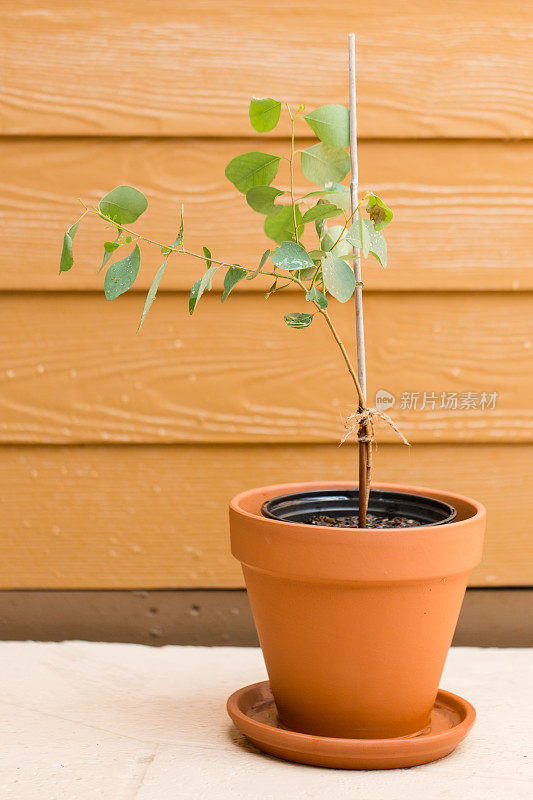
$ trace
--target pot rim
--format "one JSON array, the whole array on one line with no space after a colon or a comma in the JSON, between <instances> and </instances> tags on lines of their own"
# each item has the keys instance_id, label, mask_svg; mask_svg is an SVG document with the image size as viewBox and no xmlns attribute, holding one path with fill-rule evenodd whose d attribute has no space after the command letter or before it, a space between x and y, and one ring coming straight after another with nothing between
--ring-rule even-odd
<instances>
[{"instance_id":1,"label":"pot rim","mask_svg":"<svg viewBox=\"0 0 533 800\"><path fill-rule=\"evenodd\" d=\"M480 519L486 517L486 510L483 504L465 495L416 485L398 484L383 482L373 482L371 488L382 489L432 497L442 500L455 508L454 500L473 506L474 513L462 518L459 513L454 521L437 526L431 525L422 525L410 528L371 529L367 528L338 528L327 526L313 525L301 522L293 523L264 516L261 512L255 514L243 507L243 502L260 494L265 500L274 498L281 495L316 489L346 490L359 488L357 481L303 481L256 487L240 492L230 500L230 509L235 513L255 520L259 519L270 525L285 527L288 525L301 527L317 533L327 533L329 537L334 532L341 531L343 536L358 533L369 533L388 536L392 533L406 536L422 530L433 530L437 528L457 528L476 519Z\"/></svg>"},{"instance_id":2,"label":"pot rim","mask_svg":"<svg viewBox=\"0 0 533 800\"><path fill-rule=\"evenodd\" d=\"M247 490L235 496L230 504L231 550L244 568L302 580L325 580L356 582L385 582L440 579L469 572L480 563L486 512L481 504L462 495L427 488L383 483L375 484L376 488L410 491L450 502L458 510L458 520L440 525L382 529L338 528L297 523L267 518L261 514L261 503L271 497L312 488L354 488L355 482L319 481L275 485Z\"/></svg>"}]
</instances>

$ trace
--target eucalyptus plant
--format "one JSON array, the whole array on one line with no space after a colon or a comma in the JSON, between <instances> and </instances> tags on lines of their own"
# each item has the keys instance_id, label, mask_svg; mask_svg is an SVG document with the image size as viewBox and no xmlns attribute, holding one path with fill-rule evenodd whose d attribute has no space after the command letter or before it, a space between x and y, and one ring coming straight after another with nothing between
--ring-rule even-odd
<instances>
[{"instance_id":1,"label":"eucalyptus plant","mask_svg":"<svg viewBox=\"0 0 533 800\"><path fill-rule=\"evenodd\" d=\"M81 201L84 213L65 233L60 262L60 273L68 271L73 267L73 241L81 221L89 215L96 216L115 232L115 239L104 242L101 270L128 245L133 246L126 256L108 266L104 278L104 295L111 302L133 287L141 265L141 243L160 248L163 261L152 280L138 326L139 331L155 299L162 278L173 256L184 254L205 262L205 270L192 286L188 303L189 313L193 314L204 293L212 289L213 279L217 273L224 273L221 301L225 302L239 281L268 278L270 283L264 298L289 288L300 290L308 309L284 313L284 322L293 329L309 328L316 316L323 318L339 349L355 389L359 413L367 411L362 390L350 358L330 315L330 301L348 303L358 285L350 262L359 250L365 258L371 255L384 268L387 263L387 248L383 230L392 220L393 212L374 192L368 191L353 204L349 187L342 182L350 172L348 109L340 105L326 105L306 113L303 104L296 109L271 98L252 98L249 109L250 122L257 132L266 133L276 129L284 106L290 122L290 154L278 155L257 151L248 152L231 159L225 170L226 177L245 198L247 204L264 218L264 233L276 244L265 250L254 266L217 260L206 245L200 254L185 247L184 212L182 205L177 235L171 243L158 242L130 227L146 210L148 202L144 194L134 187L124 185L114 188L101 199L97 207L90 207ZM300 121L306 123L318 138L318 143L304 149L295 149L295 124ZM299 196L295 188L295 168L298 155L303 176L317 187ZM289 163L289 186L274 186L282 159ZM315 244L310 244L310 234L315 236Z\"/></svg>"}]
</instances>

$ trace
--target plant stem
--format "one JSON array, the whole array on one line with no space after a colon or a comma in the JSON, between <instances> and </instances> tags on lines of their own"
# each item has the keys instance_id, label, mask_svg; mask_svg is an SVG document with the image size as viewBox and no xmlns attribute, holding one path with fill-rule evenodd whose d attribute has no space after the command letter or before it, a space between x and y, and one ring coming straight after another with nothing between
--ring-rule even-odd
<instances>
[{"instance_id":1,"label":"plant stem","mask_svg":"<svg viewBox=\"0 0 533 800\"><path fill-rule=\"evenodd\" d=\"M115 222L98 211L93 209L87 209L86 213L92 213L109 223L114 227L128 233L137 240L140 240L153 245L159 248L163 248L172 252L185 254L206 262L206 256L202 254L198 254L180 247L175 247L158 242L140 234L129 228L121 224ZM237 266L247 272L256 272L256 268L249 268L219 260L210 257L209 262L222 266ZM262 270L260 274L275 277L280 277L277 273L267 272Z\"/></svg>"},{"instance_id":2,"label":"plant stem","mask_svg":"<svg viewBox=\"0 0 533 800\"><path fill-rule=\"evenodd\" d=\"M322 309L314 300L313 303L326 322L335 341L339 348L346 365L351 378L355 386L358 398L358 410L363 412L365 405L364 396L355 370L348 355L347 351L326 309ZM301 287L303 291L307 293L307 288L298 278L294 277L292 281Z\"/></svg>"},{"instance_id":3,"label":"plant stem","mask_svg":"<svg viewBox=\"0 0 533 800\"><path fill-rule=\"evenodd\" d=\"M294 159L295 151L294 147L295 131L295 116L291 112L289 104L287 103L287 108L291 122L291 145L290 168L290 191L293 214L294 227L296 242L299 243L296 216L296 209L294 191Z\"/></svg>"}]
</instances>

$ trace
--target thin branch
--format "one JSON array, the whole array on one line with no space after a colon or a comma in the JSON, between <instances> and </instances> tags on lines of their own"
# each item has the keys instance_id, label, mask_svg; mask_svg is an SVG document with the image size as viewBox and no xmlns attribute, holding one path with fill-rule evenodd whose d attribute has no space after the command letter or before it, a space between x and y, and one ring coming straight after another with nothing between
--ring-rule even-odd
<instances>
[{"instance_id":1,"label":"thin branch","mask_svg":"<svg viewBox=\"0 0 533 800\"><path fill-rule=\"evenodd\" d=\"M358 398L359 410L364 409L364 396L354 367L349 357L346 349L327 311L313 301L313 305L325 320L340 351L356 390ZM205 255L186 250L183 246L175 247L161 243L137 233L132 229L116 222L105 215L97 209L90 209L82 203L86 209L84 214L91 213L107 222L115 228L127 232L136 240L140 240L171 252L181 253L205 261ZM210 262L225 267L237 266L249 273L255 273L258 268L249 268L211 258ZM289 282L299 286L306 295L308 289L302 281L294 275L289 275L284 278ZM260 274L276 278L280 277L278 273L262 271Z\"/></svg>"},{"instance_id":2,"label":"thin branch","mask_svg":"<svg viewBox=\"0 0 533 800\"><path fill-rule=\"evenodd\" d=\"M318 311L326 321L332 335L340 350L350 375L355 386L358 397L360 411L364 410L364 395L354 368L344 345L327 311L319 306L314 300L313 303ZM292 281L296 283L307 293L307 288L304 283L295 277Z\"/></svg>"},{"instance_id":3,"label":"thin branch","mask_svg":"<svg viewBox=\"0 0 533 800\"><path fill-rule=\"evenodd\" d=\"M289 104L286 103L287 108L291 122L291 146L290 169L290 191L293 214L294 227L296 242L299 243L296 214L296 209L294 193L294 142L295 134L294 127L295 116L291 112Z\"/></svg>"}]
</instances>

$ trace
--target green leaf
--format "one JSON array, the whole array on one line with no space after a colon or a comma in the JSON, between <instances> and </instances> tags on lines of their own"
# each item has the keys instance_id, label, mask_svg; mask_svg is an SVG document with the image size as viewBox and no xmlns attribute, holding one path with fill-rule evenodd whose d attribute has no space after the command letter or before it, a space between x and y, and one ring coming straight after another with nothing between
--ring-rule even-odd
<instances>
[{"instance_id":1,"label":"green leaf","mask_svg":"<svg viewBox=\"0 0 533 800\"><path fill-rule=\"evenodd\" d=\"M224 290L221 298L221 302L224 302L236 284L247 276L247 271L237 266L233 266L228 269L224 278Z\"/></svg>"},{"instance_id":2,"label":"green leaf","mask_svg":"<svg viewBox=\"0 0 533 800\"><path fill-rule=\"evenodd\" d=\"M117 223L122 224L127 224L135 221L146 210L148 203L146 198L143 193L131 186L123 185L115 188L105 195L101 200L99 204L99 209L102 214Z\"/></svg>"},{"instance_id":3,"label":"green leaf","mask_svg":"<svg viewBox=\"0 0 533 800\"><path fill-rule=\"evenodd\" d=\"M245 194L254 186L268 186L276 176L279 168L280 157L260 152L251 152L235 157L226 167L225 174L229 181L241 192Z\"/></svg>"},{"instance_id":4,"label":"green leaf","mask_svg":"<svg viewBox=\"0 0 533 800\"><path fill-rule=\"evenodd\" d=\"M329 182L325 184L324 189L311 192L305 195L302 199L304 199L315 196L323 197L325 202L336 204L340 208L344 210L351 210L351 195L349 187L336 182Z\"/></svg>"},{"instance_id":5,"label":"green leaf","mask_svg":"<svg viewBox=\"0 0 533 800\"><path fill-rule=\"evenodd\" d=\"M291 271L304 269L309 267L313 267L313 261L308 255L304 247L292 241L283 241L279 247L277 247L271 257L272 262L281 269Z\"/></svg>"},{"instance_id":6,"label":"green leaf","mask_svg":"<svg viewBox=\"0 0 533 800\"><path fill-rule=\"evenodd\" d=\"M279 121L281 109L281 102L268 98L252 98L249 108L249 114L251 123L254 129L259 132L267 132L273 130Z\"/></svg>"},{"instance_id":7,"label":"green leaf","mask_svg":"<svg viewBox=\"0 0 533 800\"><path fill-rule=\"evenodd\" d=\"M327 225L325 220L319 218L315 220L315 230L320 241L327 230ZM326 201L322 199L318 201L318 204L327 204Z\"/></svg>"},{"instance_id":8,"label":"green leaf","mask_svg":"<svg viewBox=\"0 0 533 800\"><path fill-rule=\"evenodd\" d=\"M338 216L343 212L335 205L327 202L325 203L318 203L307 211L303 216L303 222L307 223L315 220L333 218Z\"/></svg>"},{"instance_id":9,"label":"green leaf","mask_svg":"<svg viewBox=\"0 0 533 800\"><path fill-rule=\"evenodd\" d=\"M332 104L323 106L309 113L304 117L311 128L320 140L326 144L334 147L343 148L349 146L349 112L346 107L339 105Z\"/></svg>"},{"instance_id":10,"label":"green leaf","mask_svg":"<svg viewBox=\"0 0 533 800\"><path fill-rule=\"evenodd\" d=\"M206 271L202 277L195 282L191 289L189 300L189 313L192 315L204 291L211 288L211 281L218 268L217 266L212 266Z\"/></svg>"},{"instance_id":11,"label":"green leaf","mask_svg":"<svg viewBox=\"0 0 533 800\"><path fill-rule=\"evenodd\" d=\"M375 229L374 224L372 220L362 219L363 231L367 232L369 244L368 245L368 250L378 261L385 268L387 264L387 247L385 238L382 232Z\"/></svg>"},{"instance_id":12,"label":"green leaf","mask_svg":"<svg viewBox=\"0 0 533 800\"><path fill-rule=\"evenodd\" d=\"M301 165L302 171L306 178L315 184L322 185L332 181L342 181L346 176L350 170L350 158L347 152L342 149L330 146L321 142L311 147L306 149L301 152Z\"/></svg>"},{"instance_id":13,"label":"green leaf","mask_svg":"<svg viewBox=\"0 0 533 800\"><path fill-rule=\"evenodd\" d=\"M300 270L296 271L294 275L302 281L312 280L316 273L316 266L315 266Z\"/></svg>"},{"instance_id":14,"label":"green leaf","mask_svg":"<svg viewBox=\"0 0 533 800\"><path fill-rule=\"evenodd\" d=\"M262 269L271 254L272 250L268 249L262 254L259 264L258 269Z\"/></svg>"},{"instance_id":15,"label":"green leaf","mask_svg":"<svg viewBox=\"0 0 533 800\"><path fill-rule=\"evenodd\" d=\"M119 242L121 235L121 231L119 228L115 242L104 242L104 254L101 266L100 267L99 272L104 268L110 259L113 252L121 246Z\"/></svg>"},{"instance_id":16,"label":"green leaf","mask_svg":"<svg viewBox=\"0 0 533 800\"><path fill-rule=\"evenodd\" d=\"M344 227L339 224L328 229L324 234L321 240L321 248L325 251L330 251L340 258L352 254L352 246L346 238L346 234L343 235L336 245L335 243L341 235Z\"/></svg>"},{"instance_id":17,"label":"green leaf","mask_svg":"<svg viewBox=\"0 0 533 800\"><path fill-rule=\"evenodd\" d=\"M375 231L378 232L388 225L393 218L393 212L380 198L373 194L371 194L368 201L366 209L371 220L374 224Z\"/></svg>"},{"instance_id":18,"label":"green leaf","mask_svg":"<svg viewBox=\"0 0 533 800\"><path fill-rule=\"evenodd\" d=\"M310 257L314 262L318 261L322 260L321 259L324 255L325 254L323 250L322 250L316 249L318 250L314 250L307 252Z\"/></svg>"},{"instance_id":19,"label":"green leaf","mask_svg":"<svg viewBox=\"0 0 533 800\"><path fill-rule=\"evenodd\" d=\"M247 191L246 196L246 200L248 204L254 211L267 215L279 212L283 210L284 206L275 204L275 199L280 196L286 193L271 186L255 186Z\"/></svg>"},{"instance_id":20,"label":"green leaf","mask_svg":"<svg viewBox=\"0 0 533 800\"><path fill-rule=\"evenodd\" d=\"M64 234L63 246L60 261L59 273L70 270L73 265L72 245L74 237L77 231L80 221L78 219Z\"/></svg>"},{"instance_id":21,"label":"green leaf","mask_svg":"<svg viewBox=\"0 0 533 800\"><path fill-rule=\"evenodd\" d=\"M342 209L347 211L351 211L351 190L346 186L337 182L331 182L325 185L325 195L324 195L328 202L334 203Z\"/></svg>"},{"instance_id":22,"label":"green leaf","mask_svg":"<svg viewBox=\"0 0 533 800\"><path fill-rule=\"evenodd\" d=\"M361 249L365 258L371 253L379 262L384 268L387 264L387 247L384 235L381 231L375 231L374 224L371 219L359 219L351 226L346 235L347 240L357 249Z\"/></svg>"},{"instance_id":23,"label":"green leaf","mask_svg":"<svg viewBox=\"0 0 533 800\"><path fill-rule=\"evenodd\" d=\"M356 250L360 250L362 246L361 231L361 220L357 219L346 232L346 240L351 243Z\"/></svg>"},{"instance_id":24,"label":"green leaf","mask_svg":"<svg viewBox=\"0 0 533 800\"><path fill-rule=\"evenodd\" d=\"M265 220L264 229L265 234L270 238L279 243L285 240L291 240L295 239L293 211L292 205L284 206L281 212L267 216ZM296 222L299 236L303 233L304 227L302 215L297 205L296 208Z\"/></svg>"},{"instance_id":25,"label":"green leaf","mask_svg":"<svg viewBox=\"0 0 533 800\"><path fill-rule=\"evenodd\" d=\"M355 290L356 282L353 270L346 262L336 256L332 253L327 253L322 260L322 271L325 288L339 301L343 303L348 301Z\"/></svg>"},{"instance_id":26,"label":"green leaf","mask_svg":"<svg viewBox=\"0 0 533 800\"><path fill-rule=\"evenodd\" d=\"M311 301L316 303L320 308L325 310L328 306L328 301L324 294L321 292L314 285L306 294L306 300Z\"/></svg>"},{"instance_id":27,"label":"green leaf","mask_svg":"<svg viewBox=\"0 0 533 800\"><path fill-rule=\"evenodd\" d=\"M159 284L168 263L168 259L167 258L157 272L148 291L143 311L137 331L138 332L140 331L147 314L151 307L155 299Z\"/></svg>"},{"instance_id":28,"label":"green leaf","mask_svg":"<svg viewBox=\"0 0 533 800\"><path fill-rule=\"evenodd\" d=\"M265 299L268 299L272 293L276 292L277 282L277 277L264 295Z\"/></svg>"},{"instance_id":29,"label":"green leaf","mask_svg":"<svg viewBox=\"0 0 533 800\"><path fill-rule=\"evenodd\" d=\"M259 264L257 268L254 272L247 274L246 280L252 280L260 274L262 270L272 251L268 248L262 255Z\"/></svg>"},{"instance_id":30,"label":"green leaf","mask_svg":"<svg viewBox=\"0 0 533 800\"><path fill-rule=\"evenodd\" d=\"M370 232L368 226L364 223L367 221L361 218L357 221L359 222L361 242L361 249L364 257L367 258L369 254L370 250Z\"/></svg>"},{"instance_id":31,"label":"green leaf","mask_svg":"<svg viewBox=\"0 0 533 800\"><path fill-rule=\"evenodd\" d=\"M174 247L178 247L183 243L184 231L184 207L182 203L181 207L180 224L178 234L172 245Z\"/></svg>"},{"instance_id":32,"label":"green leaf","mask_svg":"<svg viewBox=\"0 0 533 800\"><path fill-rule=\"evenodd\" d=\"M110 301L114 300L123 293L129 290L133 285L139 271L141 256L139 246L136 244L131 253L123 259L114 263L107 271L104 281L104 289L105 297Z\"/></svg>"},{"instance_id":33,"label":"green leaf","mask_svg":"<svg viewBox=\"0 0 533 800\"><path fill-rule=\"evenodd\" d=\"M311 324L314 314L308 314L297 312L292 312L284 315L284 320L287 325L292 328L299 329L306 328Z\"/></svg>"},{"instance_id":34,"label":"green leaf","mask_svg":"<svg viewBox=\"0 0 533 800\"><path fill-rule=\"evenodd\" d=\"M203 251L206 261L207 266L208 270L211 266L211 263L212 255L209 249L205 246L203 246Z\"/></svg>"}]
</instances>

